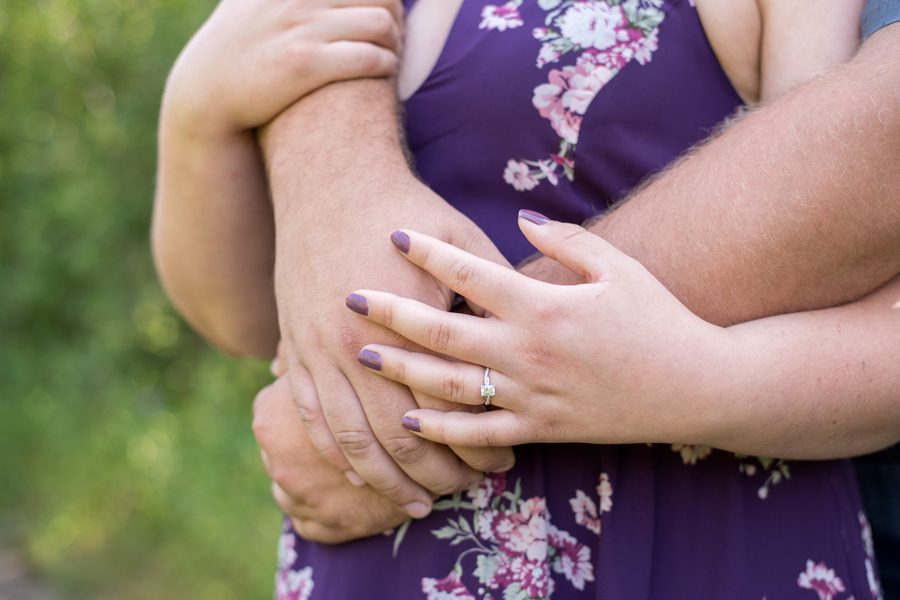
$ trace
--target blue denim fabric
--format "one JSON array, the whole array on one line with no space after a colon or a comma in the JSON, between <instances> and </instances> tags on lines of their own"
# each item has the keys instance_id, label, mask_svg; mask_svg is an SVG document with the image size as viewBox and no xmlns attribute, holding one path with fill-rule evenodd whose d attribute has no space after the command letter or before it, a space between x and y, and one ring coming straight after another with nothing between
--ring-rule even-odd
<instances>
[{"instance_id":1,"label":"blue denim fabric","mask_svg":"<svg viewBox=\"0 0 900 600\"><path fill-rule=\"evenodd\" d=\"M900 0L868 0L861 19L861 32L863 39L885 26L900 21Z\"/></svg>"},{"instance_id":2,"label":"blue denim fabric","mask_svg":"<svg viewBox=\"0 0 900 600\"><path fill-rule=\"evenodd\" d=\"M880 452L855 459L854 463L861 489L863 501L873 533L874 542L885 600L900 599L900 444Z\"/></svg>"}]
</instances>

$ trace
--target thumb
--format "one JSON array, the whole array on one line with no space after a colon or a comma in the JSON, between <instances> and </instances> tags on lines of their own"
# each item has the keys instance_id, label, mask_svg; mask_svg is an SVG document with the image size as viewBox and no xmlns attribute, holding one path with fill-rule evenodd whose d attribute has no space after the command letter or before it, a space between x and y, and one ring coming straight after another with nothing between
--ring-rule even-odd
<instances>
[{"instance_id":1,"label":"thumb","mask_svg":"<svg viewBox=\"0 0 900 600\"><path fill-rule=\"evenodd\" d=\"M519 211L518 225L528 240L541 252L582 277L588 282L599 282L612 267L629 258L605 240L576 224L554 221L537 212L523 209Z\"/></svg>"}]
</instances>

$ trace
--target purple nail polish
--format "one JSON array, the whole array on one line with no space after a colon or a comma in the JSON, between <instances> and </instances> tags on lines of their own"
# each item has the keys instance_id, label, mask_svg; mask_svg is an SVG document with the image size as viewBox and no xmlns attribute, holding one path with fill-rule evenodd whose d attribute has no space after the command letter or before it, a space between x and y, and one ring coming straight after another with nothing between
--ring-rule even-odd
<instances>
[{"instance_id":1,"label":"purple nail polish","mask_svg":"<svg viewBox=\"0 0 900 600\"><path fill-rule=\"evenodd\" d=\"M368 306L366 298L356 293L352 293L346 298L345 303L349 309L361 315L366 316L368 315Z\"/></svg>"},{"instance_id":2,"label":"purple nail polish","mask_svg":"<svg viewBox=\"0 0 900 600\"><path fill-rule=\"evenodd\" d=\"M401 231L396 231L391 234L391 240L395 247L405 254L409 252L410 242L409 236L405 232Z\"/></svg>"},{"instance_id":3,"label":"purple nail polish","mask_svg":"<svg viewBox=\"0 0 900 600\"><path fill-rule=\"evenodd\" d=\"M382 362L380 354L374 351L367 349L362 349L358 354L357 358L359 363L366 367L376 371L380 371L382 367Z\"/></svg>"},{"instance_id":4,"label":"purple nail polish","mask_svg":"<svg viewBox=\"0 0 900 600\"><path fill-rule=\"evenodd\" d=\"M404 416L401 422L402 426L407 429L416 432L421 432L421 428L420 421L417 419L412 417Z\"/></svg>"},{"instance_id":5,"label":"purple nail polish","mask_svg":"<svg viewBox=\"0 0 900 600\"><path fill-rule=\"evenodd\" d=\"M519 217L537 225L543 225L547 224L550 220L549 218L538 212L526 209L521 209L518 214Z\"/></svg>"}]
</instances>

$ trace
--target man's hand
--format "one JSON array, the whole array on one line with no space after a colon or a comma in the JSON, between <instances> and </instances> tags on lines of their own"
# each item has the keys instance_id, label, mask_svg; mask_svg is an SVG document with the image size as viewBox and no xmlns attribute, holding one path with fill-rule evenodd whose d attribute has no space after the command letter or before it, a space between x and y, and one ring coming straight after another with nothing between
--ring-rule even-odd
<instances>
[{"instance_id":1,"label":"man's hand","mask_svg":"<svg viewBox=\"0 0 900 600\"><path fill-rule=\"evenodd\" d=\"M357 353L367 342L397 343L397 337L374 325L359 322L343 305L347 294L361 286L380 286L445 309L450 307L451 292L398 257L390 242L390 233L402 227L414 227L490 260L506 262L480 229L413 177L401 149L393 88L386 81L361 81L332 84L302 99L268 126L260 139L268 166L276 229L275 287L281 333L292 387L312 444L355 484L368 483L412 516L421 517L430 512L432 495L461 490L480 478L480 473L462 463L448 448L423 442L401 428L402 413L416 405L407 387L375 378L357 362ZM506 468L512 463L510 449L473 464L476 469ZM302 394L297 375L301 366L312 375L317 394Z\"/></svg>"},{"instance_id":2,"label":"man's hand","mask_svg":"<svg viewBox=\"0 0 900 600\"><path fill-rule=\"evenodd\" d=\"M374 535L399 525L408 517L385 498L368 487L359 488L350 484L343 475L320 457L306 435L286 377L281 377L271 385L260 391L254 401L253 431L260 446L266 472L272 480L273 495L281 508L291 519L295 529L305 539L325 543L338 543ZM298 371L295 375L299 387L311 393L315 392L308 374Z\"/></svg>"}]
</instances>

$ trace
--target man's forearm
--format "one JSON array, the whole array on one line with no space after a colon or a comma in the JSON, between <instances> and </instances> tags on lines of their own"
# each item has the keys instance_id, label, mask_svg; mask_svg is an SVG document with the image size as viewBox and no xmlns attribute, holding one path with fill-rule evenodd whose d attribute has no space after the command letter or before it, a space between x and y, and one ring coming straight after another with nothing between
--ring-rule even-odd
<instances>
[{"instance_id":1,"label":"man's forearm","mask_svg":"<svg viewBox=\"0 0 900 600\"><path fill-rule=\"evenodd\" d=\"M642 262L695 312L714 323L729 324L769 315L836 305L861 297L900 272L900 70L894 51L900 41L900 24L875 34L851 63L796 89L756 111L646 185L591 229Z\"/></svg>"},{"instance_id":2,"label":"man's forearm","mask_svg":"<svg viewBox=\"0 0 900 600\"><path fill-rule=\"evenodd\" d=\"M266 128L261 138L269 172L275 212L287 209L300 197L311 196L327 206L329 200L321 194L330 189L349 191L361 198L375 187L401 179L412 179L402 147L397 116L397 100L392 85L384 80L358 80L331 84L301 99ZM276 222L280 221L280 214L276 214Z\"/></svg>"}]
</instances>

